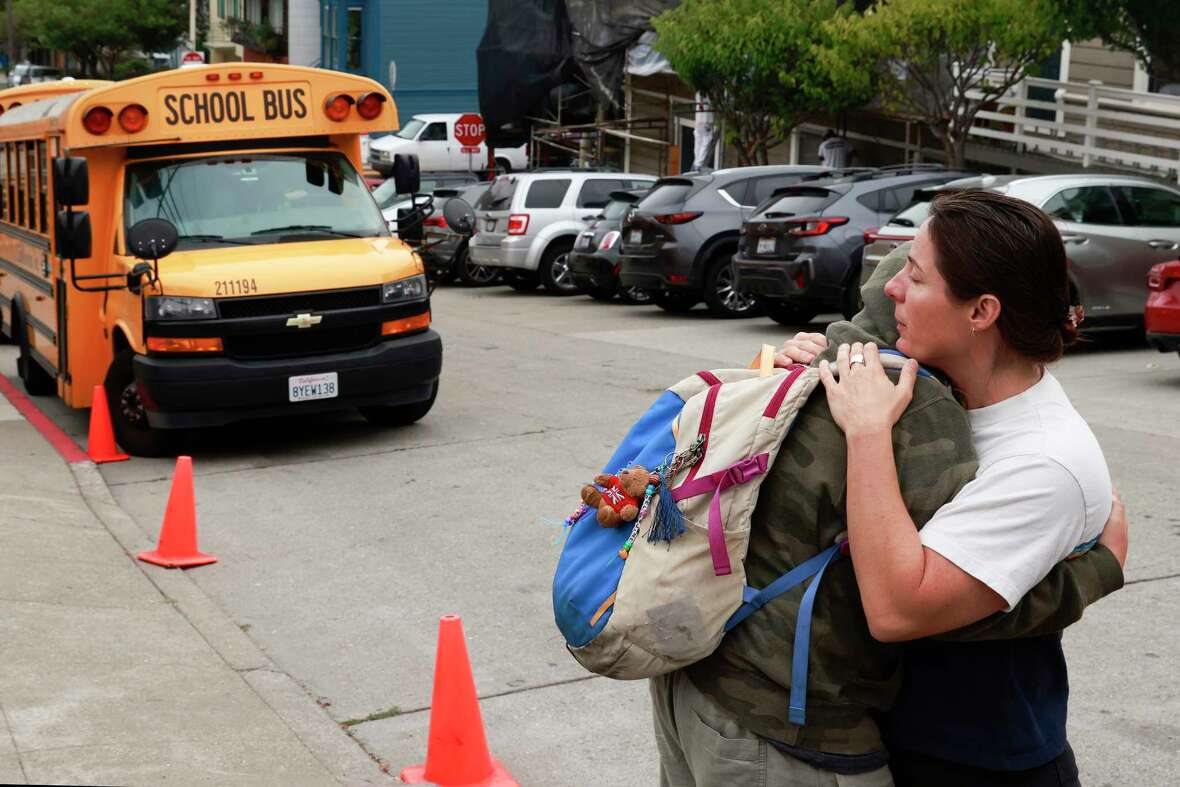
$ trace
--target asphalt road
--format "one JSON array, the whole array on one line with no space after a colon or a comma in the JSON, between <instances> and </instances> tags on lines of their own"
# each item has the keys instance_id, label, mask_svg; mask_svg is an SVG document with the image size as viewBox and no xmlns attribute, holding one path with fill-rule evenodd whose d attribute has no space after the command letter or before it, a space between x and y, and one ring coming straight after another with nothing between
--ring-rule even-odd
<instances>
[{"instance_id":1,"label":"asphalt road","mask_svg":"<svg viewBox=\"0 0 1180 787\"><path fill-rule=\"evenodd\" d=\"M201 548L221 560L189 575L284 670L394 773L424 758L438 615L457 612L463 619L491 747L523 785L654 784L656 768L645 685L590 677L567 655L552 623L548 588L559 548L560 522L578 503L578 489L595 472L629 424L668 385L698 369L745 365L763 342L779 343L789 331L767 319L720 321L699 310L675 317L656 309L490 289L442 288L434 294L435 326L445 339L444 371L437 404L420 424L397 430L376 430L354 413L244 424L192 435ZM1092 608L1065 637L1072 677L1071 734L1086 785L1163 784L1173 779L1180 756L1180 691L1175 664L1180 644L1180 488L1175 479L1180 446L1180 359L1125 340L1099 342L1066 358L1053 369L1101 441L1133 524L1127 588ZM115 497L148 534L157 531L167 495L172 462L136 459L100 468ZM44 398L36 400L64 428L84 442L87 416ZM14 374L14 350L0 347L0 369Z\"/></svg>"}]
</instances>

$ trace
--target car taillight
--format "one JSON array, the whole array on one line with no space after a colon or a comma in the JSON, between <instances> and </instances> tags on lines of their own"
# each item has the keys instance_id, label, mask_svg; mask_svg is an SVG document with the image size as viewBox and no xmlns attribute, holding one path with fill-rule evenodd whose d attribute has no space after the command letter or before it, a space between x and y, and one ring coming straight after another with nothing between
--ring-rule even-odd
<instances>
[{"instance_id":1,"label":"car taillight","mask_svg":"<svg viewBox=\"0 0 1180 787\"><path fill-rule=\"evenodd\" d=\"M433 216L428 218L423 222L423 226L428 227L436 227L445 228L447 225L444 216Z\"/></svg>"},{"instance_id":2,"label":"car taillight","mask_svg":"<svg viewBox=\"0 0 1180 787\"><path fill-rule=\"evenodd\" d=\"M364 119L369 120L377 118L381 113L385 98L382 94L374 92L364 94L358 101L356 105L358 114Z\"/></svg>"},{"instance_id":3,"label":"car taillight","mask_svg":"<svg viewBox=\"0 0 1180 787\"><path fill-rule=\"evenodd\" d=\"M529 214L514 214L509 216L507 231L507 235L524 235L527 231L529 220Z\"/></svg>"},{"instance_id":4,"label":"car taillight","mask_svg":"<svg viewBox=\"0 0 1180 787\"><path fill-rule=\"evenodd\" d=\"M846 217L825 217L794 220L788 222L788 234L795 237L806 237L823 235L829 232L832 228L845 224L850 220Z\"/></svg>"},{"instance_id":5,"label":"car taillight","mask_svg":"<svg viewBox=\"0 0 1180 787\"><path fill-rule=\"evenodd\" d=\"M794 282L797 288L801 290L806 288L806 277L803 269L801 268L796 273L794 277Z\"/></svg>"},{"instance_id":6,"label":"car taillight","mask_svg":"<svg viewBox=\"0 0 1180 787\"><path fill-rule=\"evenodd\" d=\"M148 119L148 114L146 108L137 104L132 104L123 108L118 115L118 122L125 132L130 133L136 133L143 130L146 126Z\"/></svg>"},{"instance_id":7,"label":"car taillight","mask_svg":"<svg viewBox=\"0 0 1180 787\"><path fill-rule=\"evenodd\" d=\"M1147 286L1149 290L1158 291L1163 289L1162 265L1156 265L1151 268L1147 276Z\"/></svg>"},{"instance_id":8,"label":"car taillight","mask_svg":"<svg viewBox=\"0 0 1180 787\"><path fill-rule=\"evenodd\" d=\"M340 122L346 119L354 102L353 97L343 94L338 94L327 98L324 104L324 110L327 117L334 122Z\"/></svg>"},{"instance_id":9,"label":"car taillight","mask_svg":"<svg viewBox=\"0 0 1180 787\"><path fill-rule=\"evenodd\" d=\"M106 133L110 128L113 117L111 110L103 106L98 106L87 110L82 121L84 127L90 134L99 135Z\"/></svg>"},{"instance_id":10,"label":"car taillight","mask_svg":"<svg viewBox=\"0 0 1180 787\"><path fill-rule=\"evenodd\" d=\"M668 214L656 215L652 217L655 221L665 225L679 225L691 222L703 214L700 212L687 211Z\"/></svg>"},{"instance_id":11,"label":"car taillight","mask_svg":"<svg viewBox=\"0 0 1180 787\"><path fill-rule=\"evenodd\" d=\"M866 245L877 239L877 235L876 234L880 228L878 226L864 231L863 236L864 242Z\"/></svg>"},{"instance_id":12,"label":"car taillight","mask_svg":"<svg viewBox=\"0 0 1180 787\"><path fill-rule=\"evenodd\" d=\"M611 249L617 242L620 236L619 231L610 231L604 236L599 245L599 250L605 251Z\"/></svg>"}]
</instances>

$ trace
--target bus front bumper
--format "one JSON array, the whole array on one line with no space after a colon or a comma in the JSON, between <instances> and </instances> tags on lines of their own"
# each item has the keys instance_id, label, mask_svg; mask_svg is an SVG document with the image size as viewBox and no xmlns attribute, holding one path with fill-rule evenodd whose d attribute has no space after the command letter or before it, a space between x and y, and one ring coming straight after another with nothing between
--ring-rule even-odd
<instances>
[{"instance_id":1,"label":"bus front bumper","mask_svg":"<svg viewBox=\"0 0 1180 787\"><path fill-rule=\"evenodd\" d=\"M433 329L422 333L385 341L361 350L308 357L257 361L240 361L225 357L181 358L135 355L134 372L152 428L190 428L223 425L241 420L346 409L361 406L390 406L416 403L430 399L442 368L442 341ZM339 396L300 402L289 402L291 377L336 372Z\"/></svg>"}]
</instances>

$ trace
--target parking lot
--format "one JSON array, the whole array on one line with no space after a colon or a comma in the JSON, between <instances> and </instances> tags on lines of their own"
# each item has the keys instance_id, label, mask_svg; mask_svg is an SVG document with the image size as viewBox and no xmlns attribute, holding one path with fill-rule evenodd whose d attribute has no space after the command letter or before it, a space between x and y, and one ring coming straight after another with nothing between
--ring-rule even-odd
<instances>
[{"instance_id":1,"label":"parking lot","mask_svg":"<svg viewBox=\"0 0 1180 787\"><path fill-rule=\"evenodd\" d=\"M438 404L418 425L379 431L354 414L253 423L202 432L192 438L201 547L221 562L189 573L205 593L369 752L397 770L423 760L437 623L440 613L462 614L491 748L523 785L652 784L656 767L645 685L591 678L566 654L552 621L548 587L560 545L560 521L578 504L578 492L632 421L663 388L697 369L746 365L762 342L779 343L789 330L766 319L712 320L701 305L687 314L494 288L447 288L434 293L434 320L446 347ZM1180 739L1175 664L1180 638L1172 622L1180 611L1180 496L1173 476L1180 443L1180 359L1123 338L1095 341L1053 369L1097 434L1127 505L1132 528L1127 588L1096 606L1065 636L1072 677L1071 733L1085 784L1162 784L1171 781ZM168 491L172 461L139 458L101 468L118 502L148 534L156 533ZM50 397L36 400L69 433L84 441L87 416ZM4 373L14 378L15 351L0 347Z\"/></svg>"}]
</instances>

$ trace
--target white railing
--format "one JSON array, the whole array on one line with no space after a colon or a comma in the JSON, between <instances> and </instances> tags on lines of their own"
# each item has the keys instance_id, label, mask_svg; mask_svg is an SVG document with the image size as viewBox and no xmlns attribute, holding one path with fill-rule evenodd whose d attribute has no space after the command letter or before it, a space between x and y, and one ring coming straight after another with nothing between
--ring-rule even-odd
<instances>
[{"instance_id":1,"label":"white railing","mask_svg":"<svg viewBox=\"0 0 1180 787\"><path fill-rule=\"evenodd\" d=\"M1101 82L1078 83L1026 77L992 105L984 105L968 134L975 137L1015 143L1018 150L1045 154L1077 162L1082 168L1101 164L1141 170L1149 174L1180 181L1180 97L1146 93L1104 86ZM1030 88L1051 91L1052 97L1030 98ZM1053 114L1051 118L1040 118L1029 114L1030 109Z\"/></svg>"}]
</instances>

